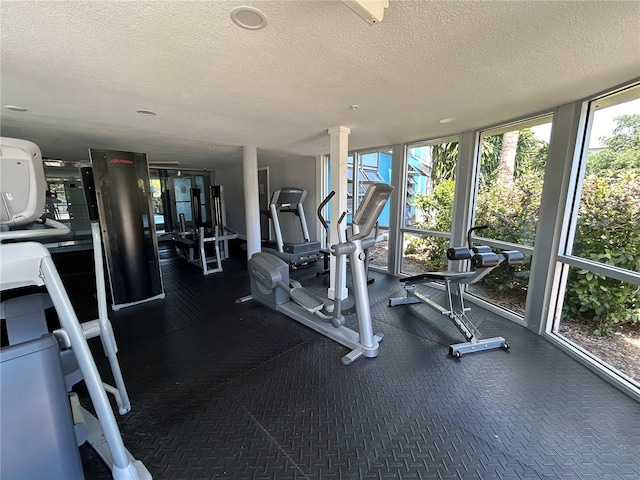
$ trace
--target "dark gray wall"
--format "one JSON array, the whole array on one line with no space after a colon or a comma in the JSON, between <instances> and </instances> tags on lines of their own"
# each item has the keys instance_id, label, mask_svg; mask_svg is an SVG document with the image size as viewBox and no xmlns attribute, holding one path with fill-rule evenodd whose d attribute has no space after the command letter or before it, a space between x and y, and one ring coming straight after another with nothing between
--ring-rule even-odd
<instances>
[{"instance_id":1,"label":"dark gray wall","mask_svg":"<svg viewBox=\"0 0 640 480\"><path fill-rule=\"evenodd\" d=\"M307 219L307 224L311 240L319 241L324 232L318 232L316 226L316 159L312 157L303 157L295 160L275 162L260 162L260 153L258 149L258 164L260 168L269 167L270 194L276 189L286 187L297 187L307 190L307 196L303 205ZM242 165L216 170L216 182L224 187L227 221L227 225L238 232L242 236L246 235L244 194L243 187L243 174ZM291 214L282 214L280 220L284 242L296 243L302 241L302 234L297 216Z\"/></svg>"},{"instance_id":2,"label":"dark gray wall","mask_svg":"<svg viewBox=\"0 0 640 480\"><path fill-rule=\"evenodd\" d=\"M226 215L226 225L237 232L243 239L246 235L245 214L243 185L242 164L238 166L232 166L216 171L216 184L224 187L224 195Z\"/></svg>"}]
</instances>

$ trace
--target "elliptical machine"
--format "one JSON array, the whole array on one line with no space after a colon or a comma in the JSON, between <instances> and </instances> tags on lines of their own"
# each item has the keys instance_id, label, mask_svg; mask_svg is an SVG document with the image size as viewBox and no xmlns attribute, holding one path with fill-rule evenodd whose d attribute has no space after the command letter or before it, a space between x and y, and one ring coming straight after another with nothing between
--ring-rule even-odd
<instances>
[{"instance_id":1,"label":"elliptical machine","mask_svg":"<svg viewBox=\"0 0 640 480\"><path fill-rule=\"evenodd\" d=\"M368 238L393 190L392 186L380 183L370 185L359 209L354 216L352 224L352 234L348 240L339 226L345 217L344 213L338 223L340 242L331 246L331 253L337 257L348 256L350 260L355 305L358 322L358 332L345 327L345 320L341 312L341 300L338 296L333 302L325 301L298 283L289 279L289 265L279 258L269 253L261 252L254 254L248 263L252 298L272 309L280 312L337 342L351 349L350 353L342 357L342 363L347 366L361 356L372 358L377 356L382 335L373 334L365 266L365 250L375 243L376 238ZM343 288L341 284L343 262L337 260L335 292L341 292Z\"/></svg>"}]
</instances>

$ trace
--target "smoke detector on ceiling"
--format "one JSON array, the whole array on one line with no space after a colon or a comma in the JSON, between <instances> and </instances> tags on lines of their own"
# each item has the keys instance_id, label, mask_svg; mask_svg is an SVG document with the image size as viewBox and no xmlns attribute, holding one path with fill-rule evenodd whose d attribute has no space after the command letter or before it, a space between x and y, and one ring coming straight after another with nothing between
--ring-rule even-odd
<instances>
[{"instance_id":1,"label":"smoke detector on ceiling","mask_svg":"<svg viewBox=\"0 0 640 480\"><path fill-rule=\"evenodd\" d=\"M389 0L342 0L343 3L356 13L369 24L372 25L382 21L384 14L384 9L389 7Z\"/></svg>"}]
</instances>

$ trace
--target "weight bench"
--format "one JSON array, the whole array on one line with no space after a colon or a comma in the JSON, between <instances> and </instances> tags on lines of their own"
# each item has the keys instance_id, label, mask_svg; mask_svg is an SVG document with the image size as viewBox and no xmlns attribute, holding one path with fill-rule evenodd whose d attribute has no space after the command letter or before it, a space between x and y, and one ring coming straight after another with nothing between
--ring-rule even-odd
<instances>
[{"instance_id":1,"label":"weight bench","mask_svg":"<svg viewBox=\"0 0 640 480\"><path fill-rule=\"evenodd\" d=\"M389 298L389 307L394 306L419 303L424 303L450 319L465 338L466 342L450 345L449 353L456 358L460 358L462 354L499 348L508 349L509 345L503 337L481 339L479 331L465 313L471 310L464 305L464 285L476 283L486 276L494 269L504 264L514 265L524 263L524 256L521 252L513 250L494 253L488 246L473 247L470 240L472 231L488 227L482 226L470 229L468 235L470 247L455 247L447 250L447 259L452 260L470 260L471 266L474 270L458 272L452 271L435 271L400 279L404 286L405 296ZM416 291L416 285L430 282L444 283L448 299L448 307L443 307L428 297Z\"/></svg>"}]
</instances>

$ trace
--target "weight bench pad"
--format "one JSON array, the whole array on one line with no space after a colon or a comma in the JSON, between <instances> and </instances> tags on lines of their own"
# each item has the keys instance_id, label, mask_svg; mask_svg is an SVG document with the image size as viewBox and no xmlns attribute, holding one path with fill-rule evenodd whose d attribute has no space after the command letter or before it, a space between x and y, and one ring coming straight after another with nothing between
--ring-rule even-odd
<instances>
[{"instance_id":1,"label":"weight bench pad","mask_svg":"<svg viewBox=\"0 0 640 480\"><path fill-rule=\"evenodd\" d=\"M410 283L421 283L424 281L433 281L433 280L454 282L472 277L476 272L464 272L442 271L438 271L436 272L429 272L405 278L401 278L399 282Z\"/></svg>"}]
</instances>

